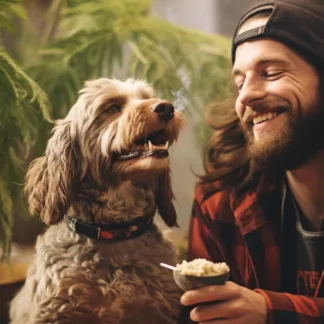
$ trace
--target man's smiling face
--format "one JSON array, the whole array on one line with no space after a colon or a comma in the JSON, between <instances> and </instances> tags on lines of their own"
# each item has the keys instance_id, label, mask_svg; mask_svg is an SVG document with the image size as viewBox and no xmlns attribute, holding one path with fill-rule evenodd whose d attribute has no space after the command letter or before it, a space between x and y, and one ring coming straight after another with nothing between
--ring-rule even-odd
<instances>
[{"instance_id":1,"label":"man's smiling face","mask_svg":"<svg viewBox=\"0 0 324 324\"><path fill-rule=\"evenodd\" d=\"M277 41L265 38L261 38L244 42L237 47L235 62L233 68L233 77L238 90L235 109L243 127L248 144L249 156L263 165L274 164L281 168L290 169L297 168L308 160L322 146L324 133L323 129L324 117L322 101L323 95L320 95L320 78L315 68L290 48ZM268 19L263 17L246 22L241 28L239 33L264 24Z\"/></svg>"}]
</instances>

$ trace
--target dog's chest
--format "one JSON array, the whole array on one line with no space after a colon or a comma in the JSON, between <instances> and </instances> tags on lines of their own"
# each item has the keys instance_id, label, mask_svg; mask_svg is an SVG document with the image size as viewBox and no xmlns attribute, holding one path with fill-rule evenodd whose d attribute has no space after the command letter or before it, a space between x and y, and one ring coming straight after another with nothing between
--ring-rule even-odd
<instances>
[{"instance_id":1,"label":"dog's chest","mask_svg":"<svg viewBox=\"0 0 324 324\"><path fill-rule=\"evenodd\" d=\"M173 264L175 263L175 250L172 244L164 239L154 226L153 230L152 230L138 238L114 243L100 242L96 243L98 253L99 253L101 260L99 267L112 277L114 273L124 272L127 273L133 273L135 272L141 275L152 273L170 273L158 265L162 262Z\"/></svg>"},{"instance_id":2,"label":"dog's chest","mask_svg":"<svg viewBox=\"0 0 324 324\"><path fill-rule=\"evenodd\" d=\"M62 243L60 235L56 230L56 240L60 247L46 248L39 249L38 259L43 265L45 260L52 260L50 268L45 272L39 267L36 277L42 278L51 273L57 274L61 279L60 285L54 289L59 295L62 285L67 288L72 286L87 287L82 294L76 296L70 295L70 300L80 301L80 296L84 299L86 305L93 305L99 309L105 309L104 313L110 318L117 318L112 323L116 324L153 323L157 324L167 323L174 324L180 309L179 301L181 294L173 279L172 272L159 266L160 262L175 264L175 254L171 243L164 239L154 226L151 231L135 239L112 243L91 240L75 235L71 236L66 233L61 237L70 238L69 243ZM43 240L39 241L40 245L53 241L52 233L48 233ZM39 298L44 298L44 291L39 284ZM105 318L103 314L102 323L108 323ZM49 279L52 284L56 281ZM46 249L46 256L42 253Z\"/></svg>"},{"instance_id":3,"label":"dog's chest","mask_svg":"<svg viewBox=\"0 0 324 324\"><path fill-rule=\"evenodd\" d=\"M122 303L125 310L123 318L120 322L125 324L144 323L176 323L175 319L178 315L180 304L179 302L181 293L174 281L172 272L161 267L158 263L162 262L171 264L175 264L175 254L172 246L167 240L166 242L160 234L155 237L151 235L145 236L138 240L134 240L107 248L106 246L98 246L102 259L97 271L99 277L107 282L107 288L115 293L118 303Z\"/></svg>"}]
</instances>

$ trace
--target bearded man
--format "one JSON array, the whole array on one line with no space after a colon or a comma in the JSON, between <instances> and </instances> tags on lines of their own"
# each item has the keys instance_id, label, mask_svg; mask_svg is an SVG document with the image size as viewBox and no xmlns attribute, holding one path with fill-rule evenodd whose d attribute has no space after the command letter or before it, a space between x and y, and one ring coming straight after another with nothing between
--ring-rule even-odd
<instances>
[{"instance_id":1,"label":"bearded man","mask_svg":"<svg viewBox=\"0 0 324 324\"><path fill-rule=\"evenodd\" d=\"M224 286L209 286L184 293L181 299L182 304L191 308L190 319L199 323L264 324L324 323L324 317L324 102L324 0L278 0L260 2L241 17L234 34L232 49L233 78L238 91L234 106L216 105L218 119L212 123L215 131L209 142L206 157L206 173L196 188L190 228L189 259L204 258L216 262L226 262L231 270L231 278Z\"/></svg>"}]
</instances>

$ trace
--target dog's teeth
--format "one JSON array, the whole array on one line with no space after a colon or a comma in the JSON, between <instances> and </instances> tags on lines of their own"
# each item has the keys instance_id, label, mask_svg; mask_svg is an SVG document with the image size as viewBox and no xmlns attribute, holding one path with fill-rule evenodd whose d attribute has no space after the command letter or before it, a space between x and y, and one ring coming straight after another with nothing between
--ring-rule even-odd
<instances>
[{"instance_id":1,"label":"dog's teeth","mask_svg":"<svg viewBox=\"0 0 324 324\"><path fill-rule=\"evenodd\" d=\"M162 148L161 146L161 149L168 150L169 146L169 142L168 140Z\"/></svg>"},{"instance_id":2,"label":"dog's teeth","mask_svg":"<svg viewBox=\"0 0 324 324\"><path fill-rule=\"evenodd\" d=\"M151 141L148 141L148 150L152 151L153 150L168 150L169 144L168 140L164 145L160 145L158 146L151 143ZM147 148L147 144L145 144L144 146L145 150Z\"/></svg>"}]
</instances>

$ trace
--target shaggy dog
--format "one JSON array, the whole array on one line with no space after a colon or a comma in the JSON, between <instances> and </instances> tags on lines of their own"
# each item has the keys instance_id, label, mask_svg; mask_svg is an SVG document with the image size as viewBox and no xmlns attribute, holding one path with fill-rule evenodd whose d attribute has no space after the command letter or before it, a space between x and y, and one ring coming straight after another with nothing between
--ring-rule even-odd
<instances>
[{"instance_id":1,"label":"shaggy dog","mask_svg":"<svg viewBox=\"0 0 324 324\"><path fill-rule=\"evenodd\" d=\"M11 324L62 323L165 324L177 322L180 311L180 292L173 281L172 272L159 266L160 262L172 264L176 263L173 245L164 238L152 220L157 210L166 224L171 227L176 225L176 213L172 203L173 197L170 182L168 148L177 138L184 122L180 113L167 101L155 98L153 89L143 81L130 79L125 82L103 78L88 82L80 92L79 99L64 119L57 122L47 146L45 155L32 162L26 177L26 190L31 214L37 214L49 226L45 233L37 238L35 259L29 270L25 284L12 301L10 312Z\"/></svg>"}]
</instances>

